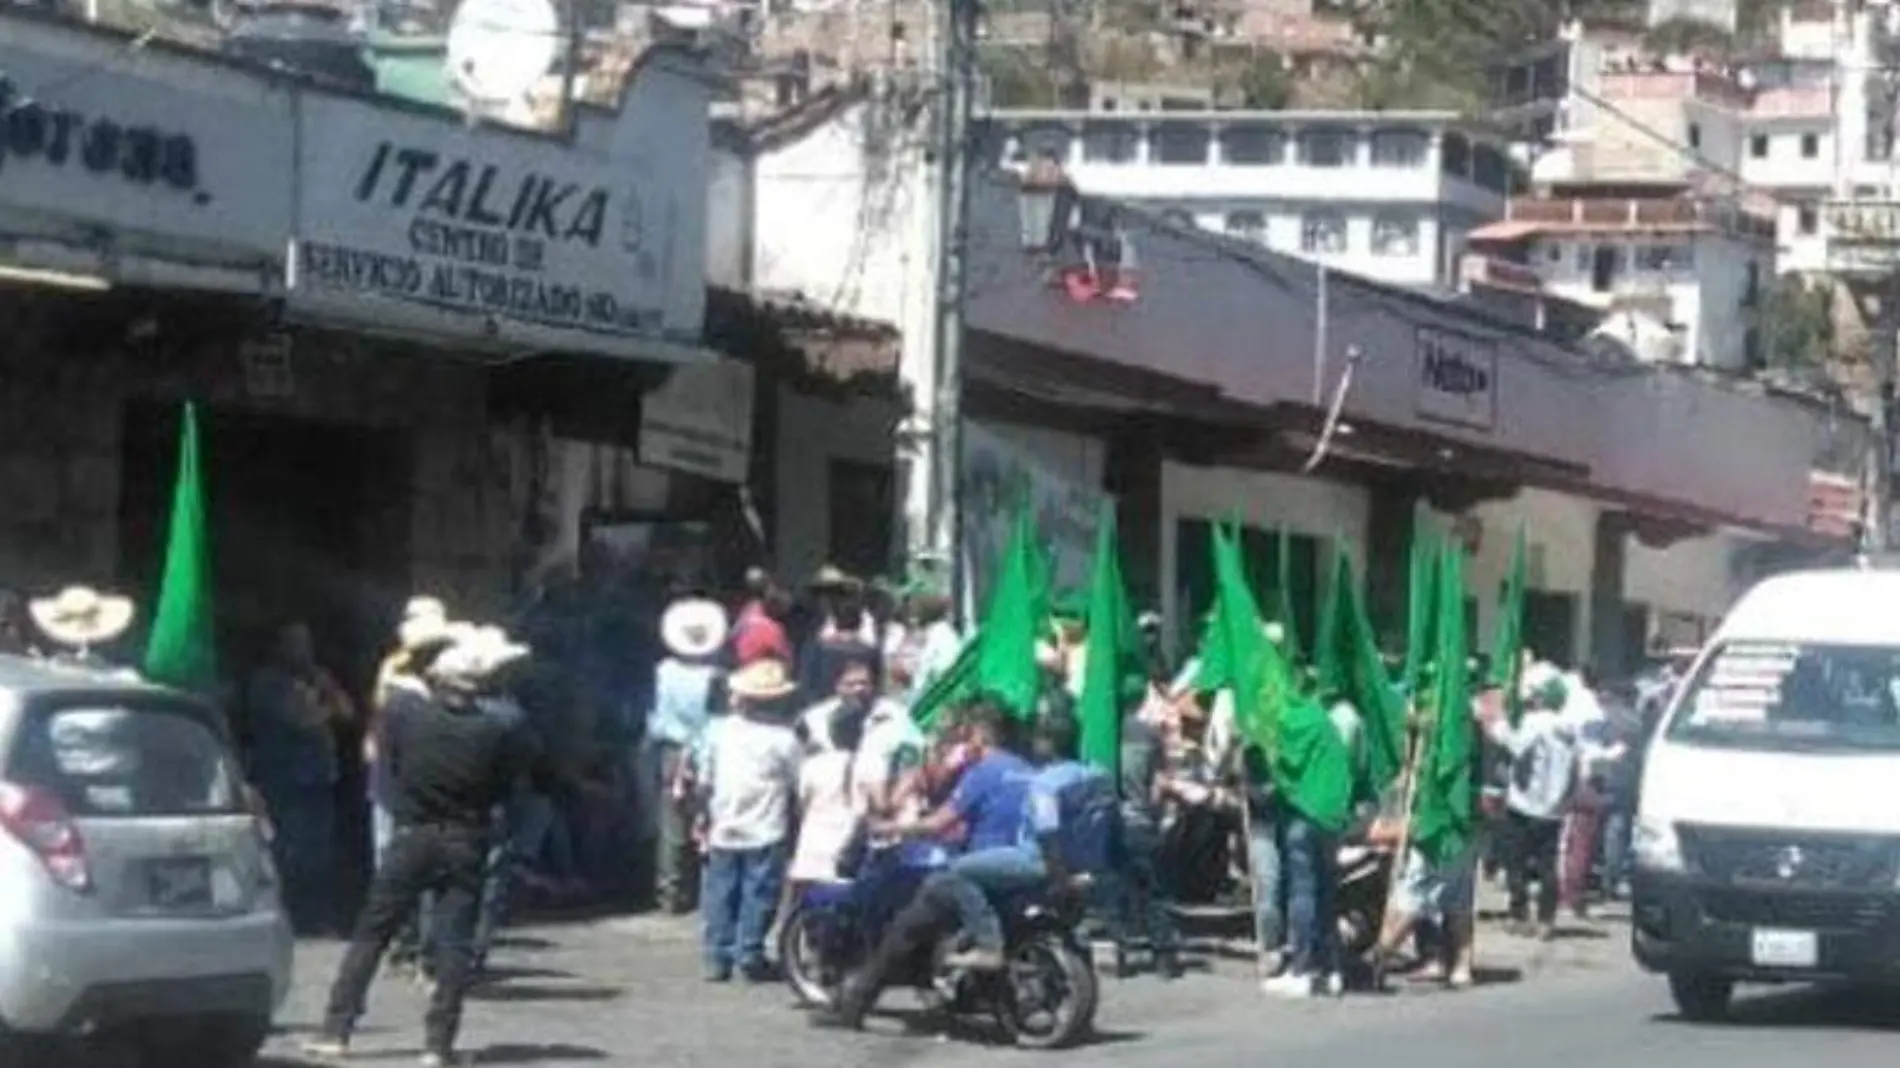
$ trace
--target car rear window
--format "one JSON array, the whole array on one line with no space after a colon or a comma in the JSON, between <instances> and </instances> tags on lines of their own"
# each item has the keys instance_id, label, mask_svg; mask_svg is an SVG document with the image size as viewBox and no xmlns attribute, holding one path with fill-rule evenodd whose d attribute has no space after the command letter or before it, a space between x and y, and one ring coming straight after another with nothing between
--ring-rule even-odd
<instances>
[{"instance_id":1,"label":"car rear window","mask_svg":"<svg viewBox=\"0 0 1900 1068\"><path fill-rule=\"evenodd\" d=\"M77 700L31 708L9 762L8 779L53 792L75 816L165 816L242 812L242 780L228 749L206 713L189 704L159 699Z\"/></svg>"}]
</instances>

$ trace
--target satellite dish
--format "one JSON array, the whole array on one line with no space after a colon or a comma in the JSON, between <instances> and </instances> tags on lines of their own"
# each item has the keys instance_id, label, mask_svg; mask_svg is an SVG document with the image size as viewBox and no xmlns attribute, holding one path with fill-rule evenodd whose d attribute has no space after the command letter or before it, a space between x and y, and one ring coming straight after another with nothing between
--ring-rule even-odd
<instances>
[{"instance_id":1,"label":"satellite dish","mask_svg":"<svg viewBox=\"0 0 1900 1068\"><path fill-rule=\"evenodd\" d=\"M560 22L550 0L463 0L451 22L446 41L447 60L454 83L470 98L483 102L515 101L523 98L553 66L561 47Z\"/></svg>"}]
</instances>

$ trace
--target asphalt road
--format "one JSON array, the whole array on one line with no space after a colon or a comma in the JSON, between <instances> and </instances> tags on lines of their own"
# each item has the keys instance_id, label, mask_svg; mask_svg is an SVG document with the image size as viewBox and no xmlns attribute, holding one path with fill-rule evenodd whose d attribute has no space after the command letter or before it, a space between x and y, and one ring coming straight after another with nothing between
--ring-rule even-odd
<instances>
[{"instance_id":1,"label":"asphalt road","mask_svg":"<svg viewBox=\"0 0 1900 1068\"><path fill-rule=\"evenodd\" d=\"M637 919L518 931L497 957L501 980L470 1004L464 1044L480 1064L491 1065L800 1068L970 1068L1085 1060L1089 1068L1255 1068L1281 1057L1340 1068L1596 1068L1779 1068L1797 1060L1843 1068L1891 1064L1900 1005L1797 990L1745 998L1732 1025L1694 1028L1674 1021L1663 985L1630 965L1618 925L1549 945L1519 942L1487 930L1480 955L1487 983L1461 995L1422 989L1387 996L1293 1003L1263 999L1248 978L1248 962L1205 949L1195 973L1177 983L1105 980L1098 1042L1072 1054L1032 1054L905 1032L902 1011L875 1019L867 1035L812 1030L780 987L710 986L698 980L691 926L681 921ZM357 1051L366 1064L404 1063L418 1050L422 997L402 984L383 980L376 989ZM337 946L312 944L301 956L299 989L288 1007L269 1068L304 1068L294 1052L296 1038L316 1022Z\"/></svg>"}]
</instances>

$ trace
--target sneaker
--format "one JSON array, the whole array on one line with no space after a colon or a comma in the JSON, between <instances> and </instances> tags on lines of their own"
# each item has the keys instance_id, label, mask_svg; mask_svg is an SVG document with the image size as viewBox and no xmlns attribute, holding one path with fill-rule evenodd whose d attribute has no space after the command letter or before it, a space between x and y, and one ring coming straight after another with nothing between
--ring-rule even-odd
<instances>
[{"instance_id":1,"label":"sneaker","mask_svg":"<svg viewBox=\"0 0 1900 1068\"><path fill-rule=\"evenodd\" d=\"M945 959L945 965L951 969L980 972L994 972L1004 970L1006 963L1004 956L1000 951L981 948L971 948L948 955Z\"/></svg>"},{"instance_id":2,"label":"sneaker","mask_svg":"<svg viewBox=\"0 0 1900 1068\"><path fill-rule=\"evenodd\" d=\"M420 1055L418 1063L427 1068L445 1068L460 1062L456 1054L452 1052L432 1051L426 1051Z\"/></svg>"},{"instance_id":3,"label":"sneaker","mask_svg":"<svg viewBox=\"0 0 1900 1068\"><path fill-rule=\"evenodd\" d=\"M300 1051L307 1056L329 1059L343 1059L349 1056L349 1040L345 1037L322 1035L301 1042Z\"/></svg>"},{"instance_id":4,"label":"sneaker","mask_svg":"<svg viewBox=\"0 0 1900 1068\"><path fill-rule=\"evenodd\" d=\"M1345 977L1340 971L1334 971L1327 974L1324 979L1323 989L1326 996L1336 998L1344 996L1346 988Z\"/></svg>"},{"instance_id":5,"label":"sneaker","mask_svg":"<svg viewBox=\"0 0 1900 1068\"><path fill-rule=\"evenodd\" d=\"M1314 985L1313 978L1305 974L1289 971L1278 976L1265 980L1261 984L1262 992L1270 996L1293 999L1303 999L1312 996Z\"/></svg>"}]
</instances>

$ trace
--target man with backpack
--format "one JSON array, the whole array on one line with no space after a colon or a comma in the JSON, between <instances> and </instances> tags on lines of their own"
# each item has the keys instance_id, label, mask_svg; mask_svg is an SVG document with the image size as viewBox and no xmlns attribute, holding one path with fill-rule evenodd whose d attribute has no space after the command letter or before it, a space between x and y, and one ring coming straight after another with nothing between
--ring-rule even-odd
<instances>
[{"instance_id":1,"label":"man with backpack","mask_svg":"<svg viewBox=\"0 0 1900 1068\"><path fill-rule=\"evenodd\" d=\"M1521 720L1515 727L1499 717L1486 723L1486 734L1509 755L1510 767L1502 832L1505 844L1510 922L1515 934L1534 934L1547 941L1553 936L1560 890L1558 863L1563 824L1576 786L1578 766L1577 749L1572 730L1561 715L1568 698L1568 687L1553 671L1530 688ZM1530 884L1535 880L1538 888L1534 928L1530 920Z\"/></svg>"}]
</instances>

